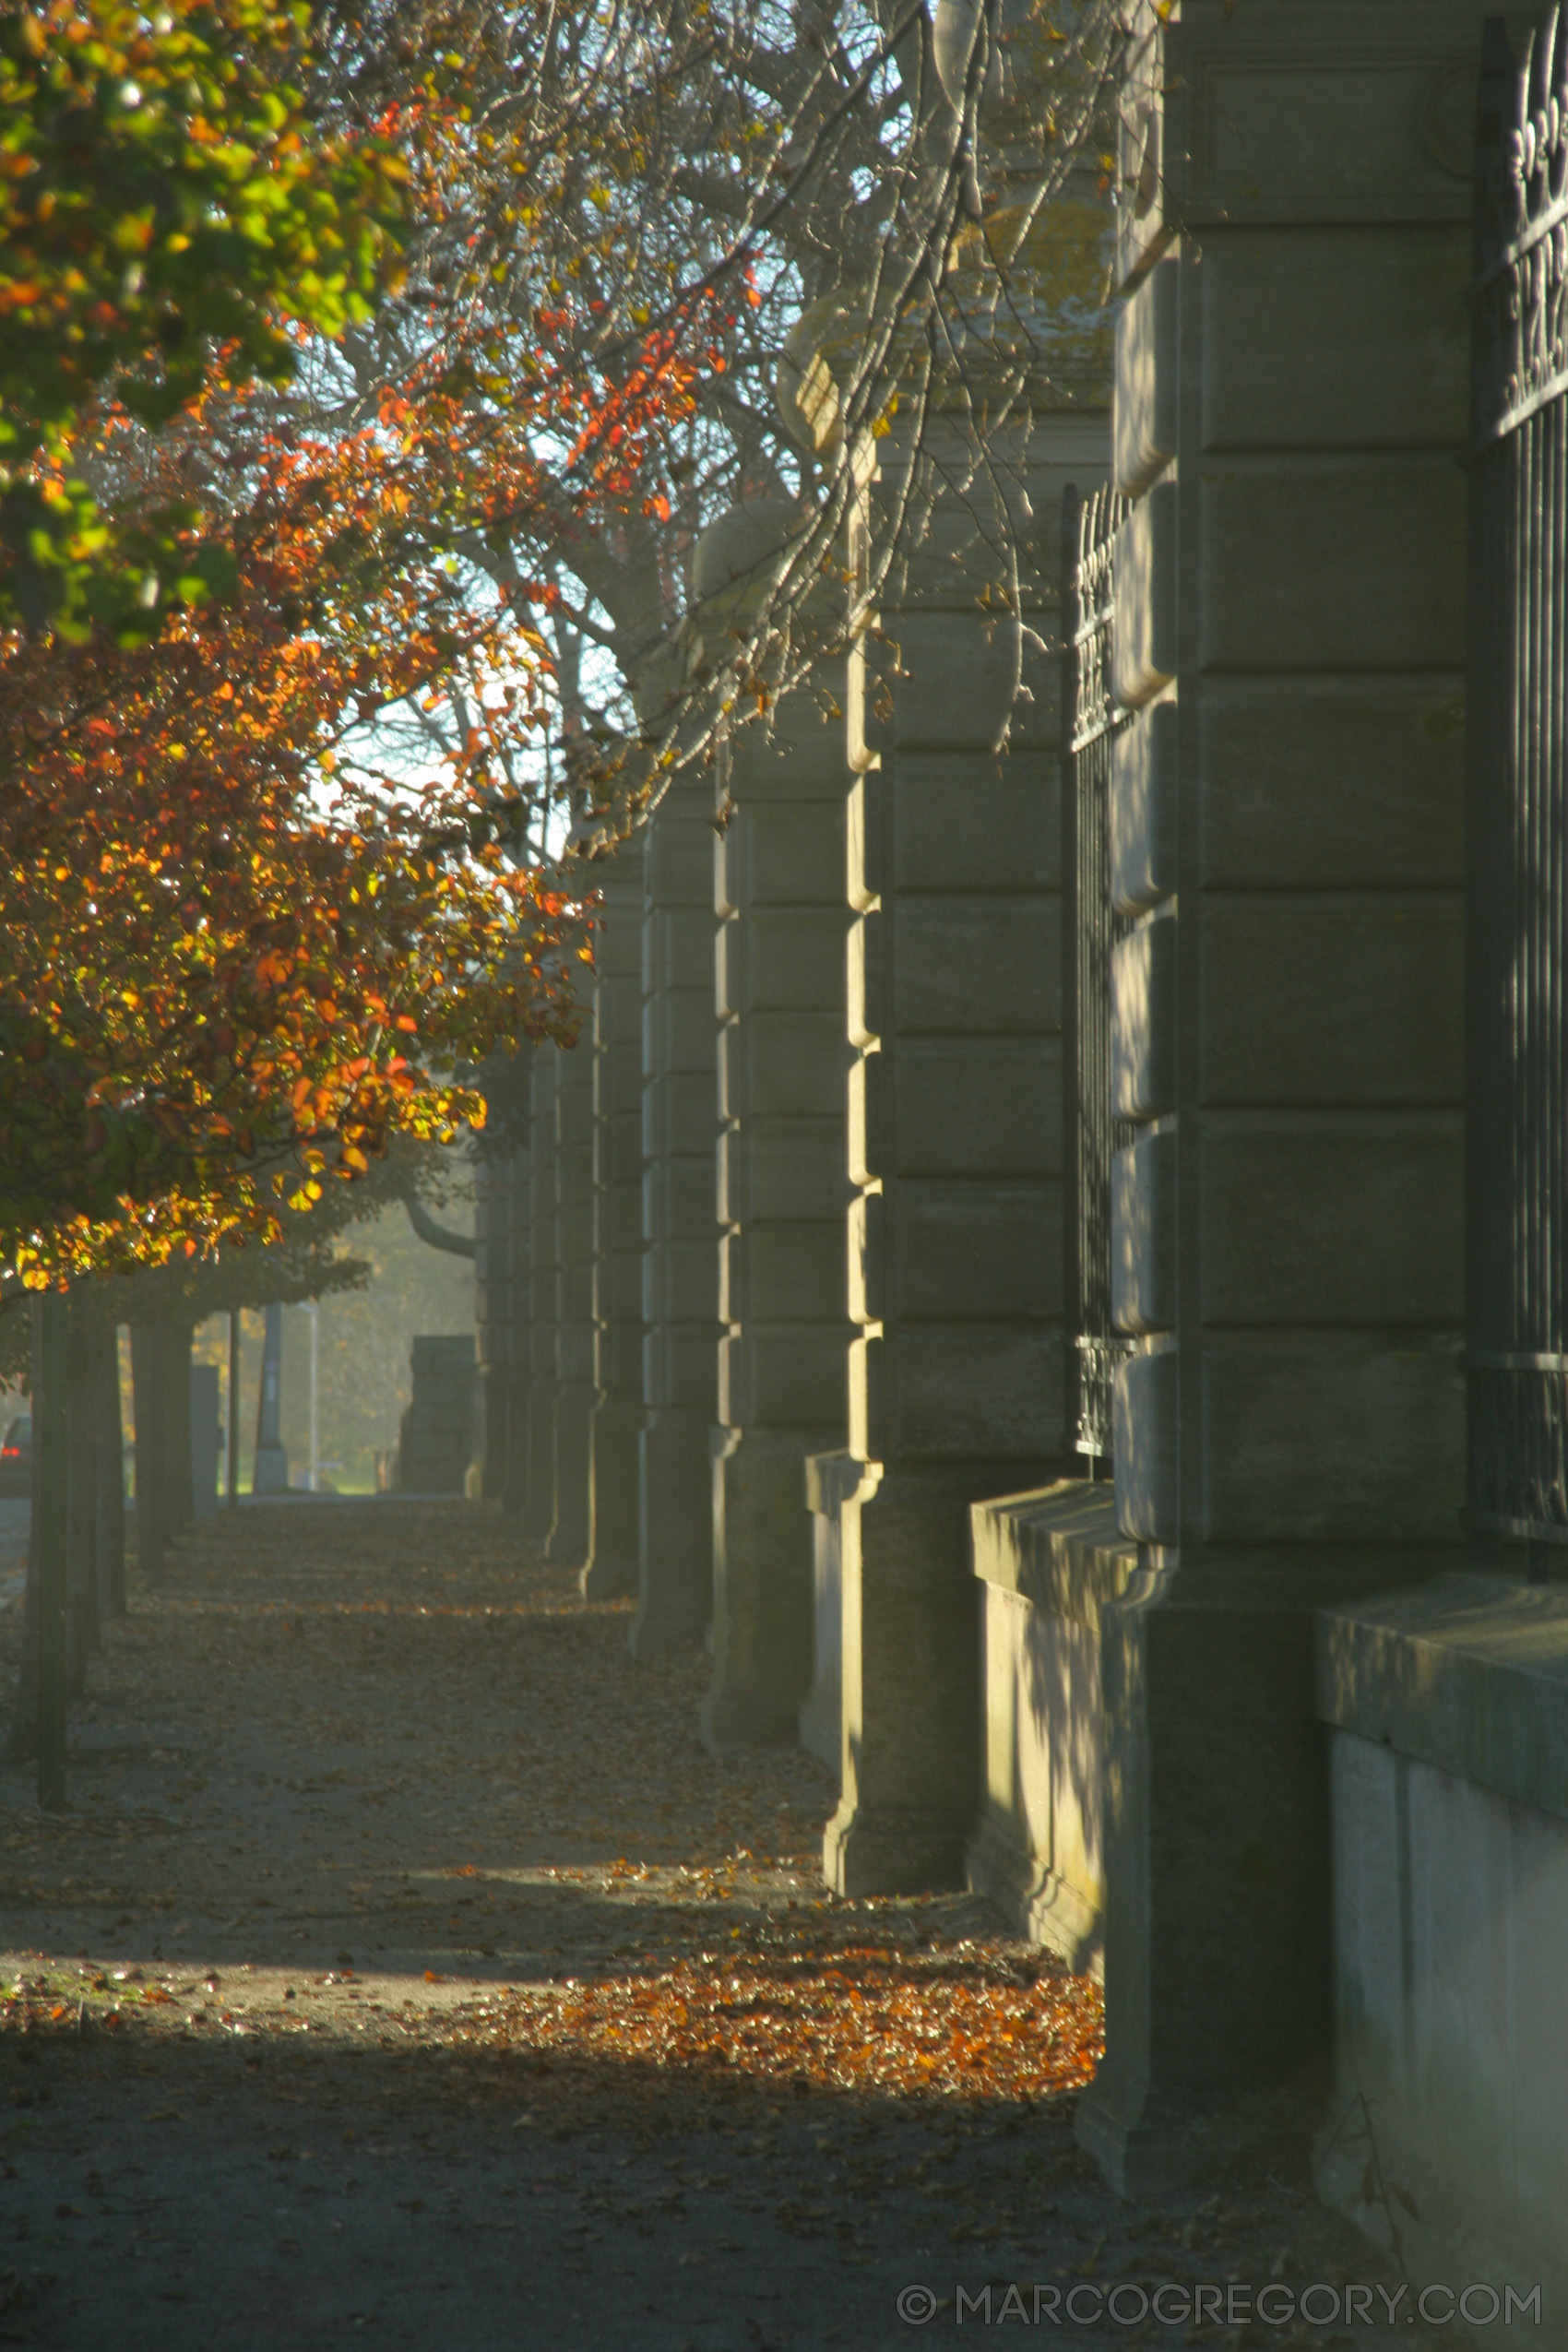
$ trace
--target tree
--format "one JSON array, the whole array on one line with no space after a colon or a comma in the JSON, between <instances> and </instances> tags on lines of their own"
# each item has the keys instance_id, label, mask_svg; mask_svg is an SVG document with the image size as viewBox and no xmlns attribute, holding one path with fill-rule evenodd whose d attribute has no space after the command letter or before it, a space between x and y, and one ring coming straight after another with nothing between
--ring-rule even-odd
<instances>
[{"instance_id":1,"label":"tree","mask_svg":"<svg viewBox=\"0 0 1568 2352\"><path fill-rule=\"evenodd\" d=\"M210 590L224 576L220 553L189 545L189 517L177 503L107 517L75 463L81 417L110 397L148 424L163 423L201 395L217 345L232 380L289 380L300 356L295 327L331 336L369 314L398 248L407 167L398 150L397 121L324 124L309 89L317 68L305 12L270 0L166 0L151 14L118 0L42 0L0 18L0 535L8 559L0 570L0 616L81 634L95 621L134 636L151 633L177 580L187 596Z\"/></svg>"},{"instance_id":2,"label":"tree","mask_svg":"<svg viewBox=\"0 0 1568 2352\"><path fill-rule=\"evenodd\" d=\"M937 498L971 521L968 569L990 567L996 625L1018 627L1028 511L1014 493L1014 451L1043 379L1059 393L1103 372L1111 158L1099 154L1120 30L1107 0L848 0L848 5L718 0L699 9L639 0L604 14L477 0L469 12L465 137L436 159L402 290L343 342L355 376L350 403L370 400L386 365L451 309L522 334L565 294L578 362L612 378L652 326L687 336L699 312L713 346L695 402L671 421L636 494L579 533L546 502L467 550L477 574L498 583L529 572L551 583L550 727L528 780L529 838L542 860L563 838L606 847L673 772L838 648L926 539ZM693 550L705 525L739 500L766 513L749 592L691 620ZM890 432L909 459L852 583L844 573L845 529L865 489L867 447ZM359 18L394 55L420 21L415 0L388 0ZM456 700L438 717L454 736L464 723Z\"/></svg>"}]
</instances>

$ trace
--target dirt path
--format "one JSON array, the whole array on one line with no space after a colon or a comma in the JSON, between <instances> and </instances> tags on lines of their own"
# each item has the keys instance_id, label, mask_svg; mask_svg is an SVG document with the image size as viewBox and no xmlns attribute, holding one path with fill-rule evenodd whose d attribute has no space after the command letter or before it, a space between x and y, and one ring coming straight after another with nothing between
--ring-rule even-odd
<instances>
[{"instance_id":1,"label":"dirt path","mask_svg":"<svg viewBox=\"0 0 1568 2352\"><path fill-rule=\"evenodd\" d=\"M205 1528L159 1595L136 1589L72 1727L71 1814L42 1821L22 1769L0 1776L0 2339L64 2352L194 2352L360 2343L469 2352L891 2346L940 2339L992 2311L1058 2343L1276 2342L1275 2330L1137 2319L1139 2282L1386 2282L1391 2274L1308 2195L1299 2148L1278 2147L1211 2193L1144 2208L1112 2201L1073 2145L1072 2091L1093 2070L1097 1997L1007 1939L968 1897L848 1905L825 1899L813 1863L833 1791L810 1758L780 1750L741 1766L713 1763L694 1731L705 1660L633 1666L624 1605L583 1610L569 1578L531 1562L500 1520L477 1508L387 1504L248 1508ZM1061 2299L1121 2278L1128 2325L1072 2323ZM1293 2342L1426 2342L1426 2331L1296 2323ZM929 2287L936 2310L923 2327L899 2317L899 2293ZM13 1688L16 1610L0 1617L0 1689Z\"/></svg>"}]
</instances>

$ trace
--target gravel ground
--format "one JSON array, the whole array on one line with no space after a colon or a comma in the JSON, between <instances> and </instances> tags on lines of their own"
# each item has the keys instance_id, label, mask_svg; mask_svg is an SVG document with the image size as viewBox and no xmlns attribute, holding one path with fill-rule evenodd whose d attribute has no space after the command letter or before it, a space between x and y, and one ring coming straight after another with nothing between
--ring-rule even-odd
<instances>
[{"instance_id":1,"label":"gravel ground","mask_svg":"<svg viewBox=\"0 0 1568 2352\"><path fill-rule=\"evenodd\" d=\"M833 1790L812 1759L786 1750L719 1765L695 1738L701 1657L636 1668L625 1654L626 1606L581 1607L569 1577L534 1562L493 1514L471 1506L380 1503L247 1510L207 1525L110 1636L72 1727L71 1812L42 1820L25 1768L0 1776L0 2340L71 2352L176 2352L362 2343L467 2352L903 2346L990 2321L1066 2345L1426 2344L1427 2329L1295 2319L1284 2332L1191 2305L1194 2287L1275 2287L1277 2310L1313 2283L1319 2314L1348 2280L1398 2297L1396 2274L1310 2194L1302 2136L1287 2130L1218 2185L1157 2204L1119 2204L1075 2148L1071 2107L1096 2050L1098 1996L1007 1937L972 1897L847 1904L825 1898L813 1865ZM0 1615L0 1688L12 1688L19 1611ZM1158 2281L1177 2282L1173 2325L1138 2312ZM1125 2325L1092 2317L1114 2280Z\"/></svg>"}]
</instances>

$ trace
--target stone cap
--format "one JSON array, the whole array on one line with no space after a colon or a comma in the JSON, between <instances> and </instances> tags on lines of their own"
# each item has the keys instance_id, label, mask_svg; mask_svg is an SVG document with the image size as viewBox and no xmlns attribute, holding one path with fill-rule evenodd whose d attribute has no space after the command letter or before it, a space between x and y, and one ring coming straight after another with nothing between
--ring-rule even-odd
<instances>
[{"instance_id":1,"label":"stone cap","mask_svg":"<svg viewBox=\"0 0 1568 2352\"><path fill-rule=\"evenodd\" d=\"M970 1507L974 1574L980 1580L1016 1592L1049 1613L1098 1628L1101 1610L1122 1595L1137 1563L1137 1544L1118 1532L1113 1488L1108 1484L1069 1479L1044 1489L973 1503Z\"/></svg>"},{"instance_id":2,"label":"stone cap","mask_svg":"<svg viewBox=\"0 0 1568 2352\"><path fill-rule=\"evenodd\" d=\"M1490 1576L1453 1573L1410 1589L1318 1610L1315 1628L1317 1713L1324 1722L1434 1765L1512 1800L1568 1819L1568 1586L1515 1584Z\"/></svg>"},{"instance_id":3,"label":"stone cap","mask_svg":"<svg viewBox=\"0 0 1568 2352\"><path fill-rule=\"evenodd\" d=\"M808 1454L804 1456L805 1506L811 1513L831 1515L855 1496L867 1473L868 1465L846 1449Z\"/></svg>"}]
</instances>

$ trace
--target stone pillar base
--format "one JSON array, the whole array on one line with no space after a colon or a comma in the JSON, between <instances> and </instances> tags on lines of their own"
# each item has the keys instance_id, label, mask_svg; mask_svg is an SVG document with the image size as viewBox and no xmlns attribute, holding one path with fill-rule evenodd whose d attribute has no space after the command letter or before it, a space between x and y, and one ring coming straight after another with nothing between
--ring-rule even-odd
<instances>
[{"instance_id":1,"label":"stone pillar base","mask_svg":"<svg viewBox=\"0 0 1568 2352\"><path fill-rule=\"evenodd\" d=\"M842 1897L862 1897L962 1888L966 1880L963 1828L925 1810L873 1807L844 1799L824 1832L823 1870L825 1883Z\"/></svg>"},{"instance_id":2,"label":"stone pillar base","mask_svg":"<svg viewBox=\"0 0 1568 2352\"><path fill-rule=\"evenodd\" d=\"M641 1397L612 1392L600 1395L593 1415L593 1509L592 1554L582 1573L581 1590L585 1601L602 1601L637 1595L639 1584L638 1442L644 1418Z\"/></svg>"},{"instance_id":3,"label":"stone pillar base","mask_svg":"<svg viewBox=\"0 0 1568 2352\"><path fill-rule=\"evenodd\" d=\"M986 1811L965 1846L965 1880L969 1889L987 1897L1019 1939L1054 1952L1075 1973L1099 1978L1103 1976L1103 1920L1099 1910L1064 1874L1044 1864L992 1813Z\"/></svg>"},{"instance_id":4,"label":"stone pillar base","mask_svg":"<svg viewBox=\"0 0 1568 2352\"><path fill-rule=\"evenodd\" d=\"M964 1884L965 1845L980 1800L979 1602L969 1558L969 1503L999 1483L994 1464L888 1469L862 1463L857 1486L837 1503L843 1584L843 1800L825 1839L825 1871L829 1883L843 1894L913 1893ZM1028 1475L1033 1465L1007 1465Z\"/></svg>"},{"instance_id":5,"label":"stone pillar base","mask_svg":"<svg viewBox=\"0 0 1568 2352\"><path fill-rule=\"evenodd\" d=\"M537 1378L530 1384L527 1478L522 1504L522 1533L527 1541L541 1548L549 1544L554 1528L556 1511L554 1460L556 1407L556 1393L552 1378L548 1383Z\"/></svg>"},{"instance_id":6,"label":"stone pillar base","mask_svg":"<svg viewBox=\"0 0 1568 2352\"><path fill-rule=\"evenodd\" d=\"M1113 2091L1107 2098L1096 2098L1096 2085L1079 2097L1075 2134L1116 2194L1128 2198L1153 2197L1213 2178L1253 2149L1286 2134L1302 2132L1314 2111L1321 2111L1321 2097L1304 2082L1301 2089L1260 2091L1229 2102L1221 2108L1154 2117L1138 2099L1125 2105ZM1315 2087L1320 2073L1313 2072L1309 2079Z\"/></svg>"},{"instance_id":7,"label":"stone pillar base","mask_svg":"<svg viewBox=\"0 0 1568 2352\"><path fill-rule=\"evenodd\" d=\"M808 1455L805 1460L805 1503L812 1529L814 1598L813 1683L800 1712L799 1726L802 1743L839 1778L843 1764L842 1655L843 1650L842 1509L844 1502L857 1491L865 1466L844 1448Z\"/></svg>"},{"instance_id":8,"label":"stone pillar base","mask_svg":"<svg viewBox=\"0 0 1568 2352\"><path fill-rule=\"evenodd\" d=\"M641 1431L641 1519L639 1539L639 1604L629 1639L633 1657L642 1659L703 1642L712 1617L711 1467L708 1415L667 1409Z\"/></svg>"},{"instance_id":9,"label":"stone pillar base","mask_svg":"<svg viewBox=\"0 0 1568 2352\"><path fill-rule=\"evenodd\" d=\"M1405 1553L1238 1555L1221 1570L1146 1562L1100 1611L1105 1833L1107 2059L1077 2106L1077 2135L1120 2193L1142 2194L1199 2177L1265 2131L1281 2094L1324 2066L1329 2038L1328 1792L1324 1735L1315 1716L1313 1657L1313 1604L1336 1593L1387 1587L1431 1573L1435 1556L1412 1546Z\"/></svg>"},{"instance_id":10,"label":"stone pillar base","mask_svg":"<svg viewBox=\"0 0 1568 2352\"><path fill-rule=\"evenodd\" d=\"M715 1755L799 1736L800 1709L813 1679L813 1526L802 1498L802 1463L812 1447L826 1443L828 1432L806 1431L795 1435L716 1427L712 1432L715 1675L700 1708L701 1737Z\"/></svg>"}]
</instances>

